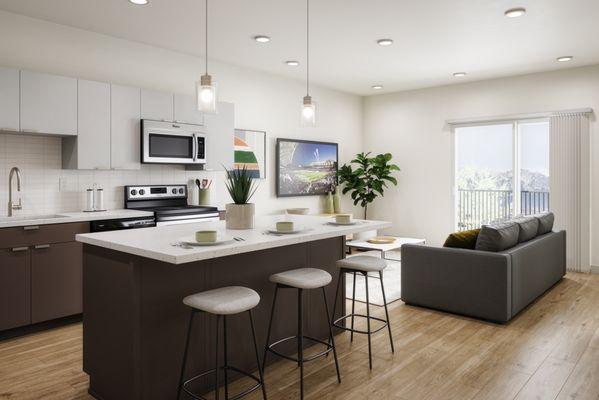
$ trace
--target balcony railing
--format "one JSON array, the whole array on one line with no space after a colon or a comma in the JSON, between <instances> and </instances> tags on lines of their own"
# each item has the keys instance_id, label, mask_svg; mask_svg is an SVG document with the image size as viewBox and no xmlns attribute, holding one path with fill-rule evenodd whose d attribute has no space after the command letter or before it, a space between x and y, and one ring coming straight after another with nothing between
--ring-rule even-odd
<instances>
[{"instance_id":1,"label":"balcony railing","mask_svg":"<svg viewBox=\"0 0 599 400\"><path fill-rule=\"evenodd\" d=\"M465 230L478 228L483 224L509 219L514 215L513 191L509 190L465 190L459 189L457 206L458 230ZM538 213L549 210L549 192L543 191L522 191L520 200L521 210L518 214L528 215Z\"/></svg>"}]
</instances>

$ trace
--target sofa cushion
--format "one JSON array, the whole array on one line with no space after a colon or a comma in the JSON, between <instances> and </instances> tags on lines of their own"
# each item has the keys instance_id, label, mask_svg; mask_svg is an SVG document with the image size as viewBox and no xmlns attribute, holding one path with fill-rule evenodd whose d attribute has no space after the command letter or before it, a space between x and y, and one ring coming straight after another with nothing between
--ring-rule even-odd
<instances>
[{"instance_id":1,"label":"sofa cushion","mask_svg":"<svg viewBox=\"0 0 599 400\"><path fill-rule=\"evenodd\" d=\"M475 229L463 231L452 233L448 236L443 246L444 247L454 248L471 249L475 249L476 244L478 235L481 229Z\"/></svg>"},{"instance_id":2,"label":"sofa cushion","mask_svg":"<svg viewBox=\"0 0 599 400\"><path fill-rule=\"evenodd\" d=\"M536 217L530 216L523 216L511 220L519 225L519 235L518 242L520 243L528 241L533 239L537 236L539 225L539 221Z\"/></svg>"},{"instance_id":3,"label":"sofa cushion","mask_svg":"<svg viewBox=\"0 0 599 400\"><path fill-rule=\"evenodd\" d=\"M483 225L477 239L475 249L477 250L498 252L514 246L518 243L519 231L519 226L516 222L509 221L505 222L486 225Z\"/></svg>"},{"instance_id":4,"label":"sofa cushion","mask_svg":"<svg viewBox=\"0 0 599 400\"><path fill-rule=\"evenodd\" d=\"M551 232L553 228L554 222L554 214L551 212L542 213L533 216L539 221L537 235L542 235Z\"/></svg>"}]
</instances>

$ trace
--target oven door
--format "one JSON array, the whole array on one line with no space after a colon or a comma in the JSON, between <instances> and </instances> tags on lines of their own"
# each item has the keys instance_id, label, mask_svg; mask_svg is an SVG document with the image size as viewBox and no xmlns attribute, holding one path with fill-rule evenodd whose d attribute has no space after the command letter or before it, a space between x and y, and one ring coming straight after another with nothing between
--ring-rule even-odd
<instances>
[{"instance_id":1,"label":"oven door","mask_svg":"<svg viewBox=\"0 0 599 400\"><path fill-rule=\"evenodd\" d=\"M141 139L142 147L142 151L141 158L143 163L182 164L201 164L205 163L205 137L203 133L197 130L197 127L184 124L179 124L142 120L142 135Z\"/></svg>"}]
</instances>

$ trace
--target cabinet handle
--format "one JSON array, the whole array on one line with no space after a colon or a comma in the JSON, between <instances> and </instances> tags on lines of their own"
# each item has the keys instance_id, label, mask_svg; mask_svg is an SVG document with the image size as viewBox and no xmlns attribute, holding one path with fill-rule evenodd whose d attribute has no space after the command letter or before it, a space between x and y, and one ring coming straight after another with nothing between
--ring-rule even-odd
<instances>
[{"instance_id":1,"label":"cabinet handle","mask_svg":"<svg viewBox=\"0 0 599 400\"><path fill-rule=\"evenodd\" d=\"M10 249L14 252L18 252L27 251L28 249L28 247L17 247Z\"/></svg>"},{"instance_id":2,"label":"cabinet handle","mask_svg":"<svg viewBox=\"0 0 599 400\"><path fill-rule=\"evenodd\" d=\"M35 245L34 248L37 249L45 249L50 247L50 244L41 244L39 245Z\"/></svg>"},{"instance_id":3,"label":"cabinet handle","mask_svg":"<svg viewBox=\"0 0 599 400\"><path fill-rule=\"evenodd\" d=\"M39 230L39 226L33 225L31 226L25 226L22 228L26 231L33 230Z\"/></svg>"}]
</instances>

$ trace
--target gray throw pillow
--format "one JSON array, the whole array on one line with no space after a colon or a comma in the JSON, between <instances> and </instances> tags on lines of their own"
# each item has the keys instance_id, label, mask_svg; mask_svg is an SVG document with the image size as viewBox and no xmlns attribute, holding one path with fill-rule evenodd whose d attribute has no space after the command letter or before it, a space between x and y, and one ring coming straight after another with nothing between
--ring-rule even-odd
<instances>
[{"instance_id":1,"label":"gray throw pillow","mask_svg":"<svg viewBox=\"0 0 599 400\"><path fill-rule=\"evenodd\" d=\"M513 247L518 243L519 231L519 225L514 222L509 221L505 222L486 225L483 225L477 239L475 250L498 252Z\"/></svg>"},{"instance_id":2,"label":"gray throw pillow","mask_svg":"<svg viewBox=\"0 0 599 400\"><path fill-rule=\"evenodd\" d=\"M539 222L537 235L542 235L551 232L553 228L554 222L554 214L550 212L534 215L534 216Z\"/></svg>"},{"instance_id":3,"label":"gray throw pillow","mask_svg":"<svg viewBox=\"0 0 599 400\"><path fill-rule=\"evenodd\" d=\"M519 235L518 242L520 243L528 241L536 237L538 232L539 226L539 221L536 217L530 216L522 216L511 220L519 225Z\"/></svg>"}]
</instances>

